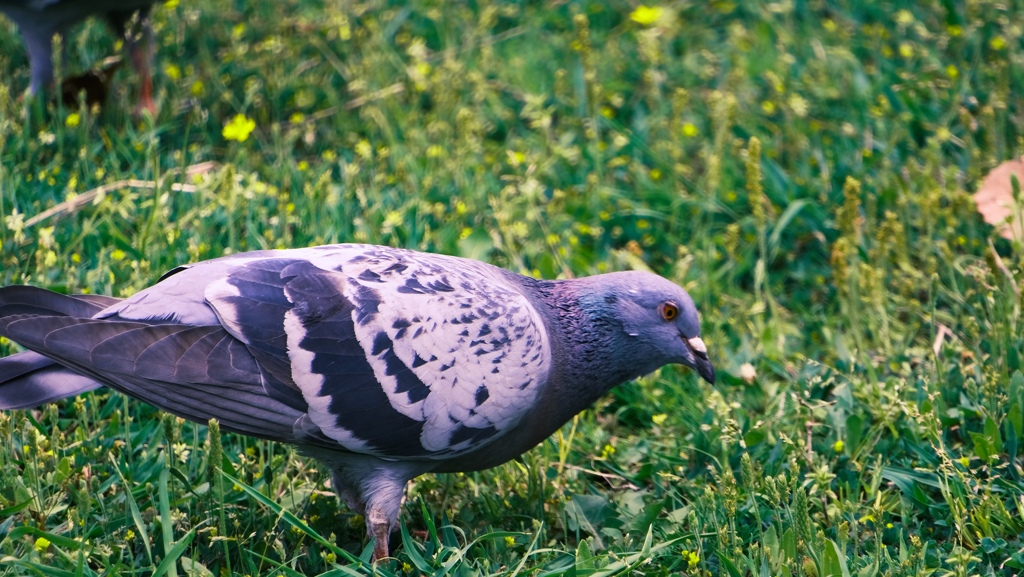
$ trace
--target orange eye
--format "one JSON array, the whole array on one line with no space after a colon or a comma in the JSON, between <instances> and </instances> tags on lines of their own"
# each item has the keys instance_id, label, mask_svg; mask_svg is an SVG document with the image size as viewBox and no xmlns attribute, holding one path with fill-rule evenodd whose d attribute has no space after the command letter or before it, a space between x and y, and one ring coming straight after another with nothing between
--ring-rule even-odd
<instances>
[{"instance_id":1,"label":"orange eye","mask_svg":"<svg viewBox=\"0 0 1024 577\"><path fill-rule=\"evenodd\" d=\"M670 302L666 302L659 307L661 316L667 321L672 321L678 316L679 312L678 308L675 304Z\"/></svg>"}]
</instances>

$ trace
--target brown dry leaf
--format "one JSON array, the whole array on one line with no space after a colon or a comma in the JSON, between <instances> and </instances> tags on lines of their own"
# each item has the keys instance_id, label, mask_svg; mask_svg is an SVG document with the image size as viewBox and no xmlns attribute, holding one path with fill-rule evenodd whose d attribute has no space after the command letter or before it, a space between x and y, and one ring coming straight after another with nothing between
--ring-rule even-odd
<instances>
[{"instance_id":1,"label":"brown dry leaf","mask_svg":"<svg viewBox=\"0 0 1024 577\"><path fill-rule=\"evenodd\" d=\"M1008 239L1024 239L1024 215L1015 210L1012 191L1011 176L1015 175L1024 188L1024 157L1004 162L992 170L984 179L981 186L974 196L978 211L983 217L986 222L998 228L1001 236Z\"/></svg>"}]
</instances>

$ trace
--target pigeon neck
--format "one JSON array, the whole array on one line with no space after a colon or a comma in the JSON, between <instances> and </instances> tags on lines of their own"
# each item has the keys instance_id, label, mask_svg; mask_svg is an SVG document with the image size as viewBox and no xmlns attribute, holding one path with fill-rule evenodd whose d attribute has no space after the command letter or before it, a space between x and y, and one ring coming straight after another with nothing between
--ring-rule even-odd
<instances>
[{"instance_id":1,"label":"pigeon neck","mask_svg":"<svg viewBox=\"0 0 1024 577\"><path fill-rule=\"evenodd\" d=\"M487 446L481 451L437 465L436 471L454 471L477 470L499 464L529 449L542 441L575 415L585 409L613 387L656 368L644 363L610 303L604 303L605 284L588 279L561 281L542 281L516 276L513 281L521 286L544 321L548 330L552 361L547 384L521 424L503 438L502 442Z\"/></svg>"},{"instance_id":2,"label":"pigeon neck","mask_svg":"<svg viewBox=\"0 0 1024 577\"><path fill-rule=\"evenodd\" d=\"M553 363L552 381L560 406L571 412L570 417L591 404L616 385L650 372L636 356L631 336L627 333L616 313L614 302L602 293L600 284L591 277L567 281L553 281L545 283L540 288L549 307L549 329L551 336Z\"/></svg>"}]
</instances>

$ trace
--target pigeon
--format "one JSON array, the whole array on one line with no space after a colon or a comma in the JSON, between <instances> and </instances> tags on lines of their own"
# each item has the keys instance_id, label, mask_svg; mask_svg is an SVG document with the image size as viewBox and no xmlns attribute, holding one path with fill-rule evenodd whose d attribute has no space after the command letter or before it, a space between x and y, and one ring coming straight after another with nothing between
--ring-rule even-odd
<instances>
[{"instance_id":1,"label":"pigeon","mask_svg":"<svg viewBox=\"0 0 1024 577\"><path fill-rule=\"evenodd\" d=\"M155 112L155 106L152 99L151 60L151 33L148 20L151 4L156 0L0 0L0 10L17 24L29 55L30 69L29 95L35 96L43 94L53 82L53 69L52 38L55 33L64 33L68 28L92 15L102 15L115 30L124 35L132 63L141 80L138 108ZM61 88L68 90L76 81L72 78L72 83Z\"/></svg>"},{"instance_id":2,"label":"pigeon","mask_svg":"<svg viewBox=\"0 0 1024 577\"><path fill-rule=\"evenodd\" d=\"M475 471L499 465L534 447L613 387L672 363L688 366L710 383L716 381L693 301L683 288L651 272L625 271L567 280L536 280L475 260L373 245L343 244L241 253L172 269L153 285L124 300L94 295L63 295L27 285L0 288L0 334L29 350L0 359L0 409L28 408L105 386L200 424L216 418L222 428L250 436L294 444L302 454L321 460L332 472L332 486L354 511L364 516L375 561L389 556L388 538L397 525L406 482L422 474Z\"/></svg>"}]
</instances>

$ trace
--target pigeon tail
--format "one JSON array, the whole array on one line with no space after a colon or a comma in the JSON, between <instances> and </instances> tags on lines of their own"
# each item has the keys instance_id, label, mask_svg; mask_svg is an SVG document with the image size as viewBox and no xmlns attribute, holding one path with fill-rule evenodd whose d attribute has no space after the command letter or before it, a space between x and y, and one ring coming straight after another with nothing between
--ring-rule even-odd
<instances>
[{"instance_id":1,"label":"pigeon tail","mask_svg":"<svg viewBox=\"0 0 1024 577\"><path fill-rule=\"evenodd\" d=\"M102 386L99 382L74 372L35 352L27 351L0 359L0 410L33 408L46 403L74 396ZM35 287L25 286L0 287L0 318L12 315L27 314L86 317L92 316L121 299L99 295L64 295Z\"/></svg>"},{"instance_id":2,"label":"pigeon tail","mask_svg":"<svg viewBox=\"0 0 1024 577\"><path fill-rule=\"evenodd\" d=\"M65 368L46 357L35 352L27 351L0 359L0 410L27 409L80 394L103 386L101 383Z\"/></svg>"},{"instance_id":3,"label":"pigeon tail","mask_svg":"<svg viewBox=\"0 0 1024 577\"><path fill-rule=\"evenodd\" d=\"M295 442L294 425L304 412L276 400L263 386L269 380L244 344L232 338L219 326L194 326L161 321L156 324L95 318L121 299L94 295L63 295L36 287L12 286L0 288L0 334L31 350L0 359L0 409L28 408L75 395L105 385L187 419L202 423L216 417L226 430L277 441Z\"/></svg>"}]
</instances>

